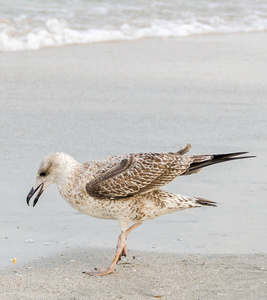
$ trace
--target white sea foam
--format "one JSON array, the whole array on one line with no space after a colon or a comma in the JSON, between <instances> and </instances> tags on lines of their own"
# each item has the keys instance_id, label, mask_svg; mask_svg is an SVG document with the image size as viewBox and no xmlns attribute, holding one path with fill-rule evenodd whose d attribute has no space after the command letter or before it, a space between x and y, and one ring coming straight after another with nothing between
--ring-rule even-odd
<instances>
[{"instance_id":1,"label":"white sea foam","mask_svg":"<svg viewBox=\"0 0 267 300\"><path fill-rule=\"evenodd\" d=\"M29 3L25 0L13 2L13 10L9 0L4 0L3 13L0 17L0 51L17 51L29 49L38 49L43 47L125 40L130 40L151 37L178 37L192 35L263 31L267 31L267 5L264 1L258 0L253 5L248 1L237 0L233 5L227 1L223 4L218 1L205 0L200 6L199 1L191 1L190 5L185 1L163 1L151 2L149 7L147 3L137 1L134 5L118 0L113 4L110 0L87 2L80 0L62 2L58 0L50 1L40 4L40 1L31 1L32 5L29 9Z\"/></svg>"}]
</instances>

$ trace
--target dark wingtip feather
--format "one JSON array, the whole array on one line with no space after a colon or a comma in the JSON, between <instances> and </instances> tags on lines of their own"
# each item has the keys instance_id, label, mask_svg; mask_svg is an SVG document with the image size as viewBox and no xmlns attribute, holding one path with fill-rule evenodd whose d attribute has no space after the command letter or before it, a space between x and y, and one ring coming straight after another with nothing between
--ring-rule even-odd
<instances>
[{"instance_id":1,"label":"dark wingtip feather","mask_svg":"<svg viewBox=\"0 0 267 300\"><path fill-rule=\"evenodd\" d=\"M249 156L235 157L238 156L243 155L248 153L250 152L235 152L235 153L219 154L211 155L215 158L212 159L217 160L215 159L228 160L239 159L250 158L257 157L255 156Z\"/></svg>"},{"instance_id":2,"label":"dark wingtip feather","mask_svg":"<svg viewBox=\"0 0 267 300\"><path fill-rule=\"evenodd\" d=\"M207 166L208 166L219 163L224 162L235 160L245 159L248 158L253 158L257 156L241 156L240 158L240 155L246 154L249 152L238 152L234 153L221 154L207 155L203 155L204 158L206 156L210 158L210 159L194 162L192 163L187 171L181 175L189 175L195 173L197 173L197 171ZM196 158L196 160L200 158L202 156L192 156Z\"/></svg>"}]
</instances>

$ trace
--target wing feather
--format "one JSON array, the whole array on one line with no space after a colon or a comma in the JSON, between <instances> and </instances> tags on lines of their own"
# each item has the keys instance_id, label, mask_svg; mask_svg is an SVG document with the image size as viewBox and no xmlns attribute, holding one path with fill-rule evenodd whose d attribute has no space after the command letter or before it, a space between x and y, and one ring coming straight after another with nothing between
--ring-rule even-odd
<instances>
[{"instance_id":1,"label":"wing feather","mask_svg":"<svg viewBox=\"0 0 267 300\"><path fill-rule=\"evenodd\" d=\"M115 199L124 198L157 189L167 184L173 180L178 176L186 172L193 160L193 156L184 156L177 153L140 153L138 154L129 154L125 156L115 157L108 163L95 173L94 178L86 185L86 189L89 195L96 198L105 199Z\"/></svg>"},{"instance_id":2,"label":"wing feather","mask_svg":"<svg viewBox=\"0 0 267 300\"><path fill-rule=\"evenodd\" d=\"M169 183L178 176L193 174L198 172L204 167L222 162L239 159L254 157L250 156L235 157L248 152L241 152L224 154L206 155L183 155L189 151L191 146L189 143L186 147L175 153L171 152L167 153L148 153L130 154L123 156L115 156L99 161L89 163L85 165L93 173L93 179L88 182L86 186L87 193L91 196L100 199L117 199L124 198L148 192L159 188Z\"/></svg>"}]
</instances>

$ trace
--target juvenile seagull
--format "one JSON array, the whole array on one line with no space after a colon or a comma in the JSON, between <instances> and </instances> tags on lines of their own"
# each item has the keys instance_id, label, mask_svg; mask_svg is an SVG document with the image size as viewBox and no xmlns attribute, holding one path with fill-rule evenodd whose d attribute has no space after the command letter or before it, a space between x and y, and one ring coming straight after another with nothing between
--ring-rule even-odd
<instances>
[{"instance_id":1,"label":"juvenile seagull","mask_svg":"<svg viewBox=\"0 0 267 300\"><path fill-rule=\"evenodd\" d=\"M96 270L84 273L95 276L107 275L114 272L116 264L122 256L126 256L127 252L126 243L127 235L145 221L167 214L188 208L192 208L204 206L216 206L216 202L197 197L190 197L165 191L160 188L181 175L190 175L198 172L204 167L214 164L227 161L251 157L251 156L235 157L248 152L210 155L184 155L191 147L190 143L186 147L177 152L161 153L148 153L128 154L124 156L114 156L104 159L81 164L67 154L59 152L50 154L42 161L38 170L35 185L29 193L26 200L28 205L33 194L38 193L33 202L33 208L44 191L51 183L56 183L60 194L70 205L80 212L97 218L118 220L121 231L118 241L115 256L108 270Z\"/></svg>"}]
</instances>

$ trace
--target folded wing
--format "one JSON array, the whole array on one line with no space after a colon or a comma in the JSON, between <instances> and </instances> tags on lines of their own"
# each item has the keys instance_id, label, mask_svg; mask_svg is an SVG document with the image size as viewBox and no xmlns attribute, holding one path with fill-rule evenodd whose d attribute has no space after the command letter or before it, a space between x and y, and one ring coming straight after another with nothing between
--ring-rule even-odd
<instances>
[{"instance_id":1,"label":"folded wing","mask_svg":"<svg viewBox=\"0 0 267 300\"><path fill-rule=\"evenodd\" d=\"M148 192L159 188L173 181L177 176L197 173L203 168L207 166L227 161L252 157L253 156L238 156L248 152L240 152L224 154L208 155L183 155L190 150L191 145L189 143L186 147L177 152L161 153L148 153L130 154L123 156L115 156L97 163L97 170L94 174L94 179L87 183L86 190L90 196L100 199L117 199L124 198Z\"/></svg>"},{"instance_id":2,"label":"folded wing","mask_svg":"<svg viewBox=\"0 0 267 300\"><path fill-rule=\"evenodd\" d=\"M189 151L191 146L189 143L186 147L177 152L161 153L146 153L130 154L123 156L118 156L112 157L103 165L98 170L94 175L94 179L89 182L86 186L86 190L90 196L100 199L117 199L129 197L139 194L145 193L159 188L169 183L177 177L187 172L190 166L194 162L199 162L212 159L212 156L206 155L202 156L182 155Z\"/></svg>"},{"instance_id":3,"label":"folded wing","mask_svg":"<svg viewBox=\"0 0 267 300\"><path fill-rule=\"evenodd\" d=\"M86 185L86 189L89 195L96 198L103 199L114 199L125 198L157 189L169 183L177 177L186 172L194 160L194 156L185 156L180 154L180 153L184 154L189 149L185 148L176 153L149 153L129 154L125 156L116 157L95 173L94 178ZM198 160L202 161L207 159L211 156L199 156Z\"/></svg>"}]
</instances>

